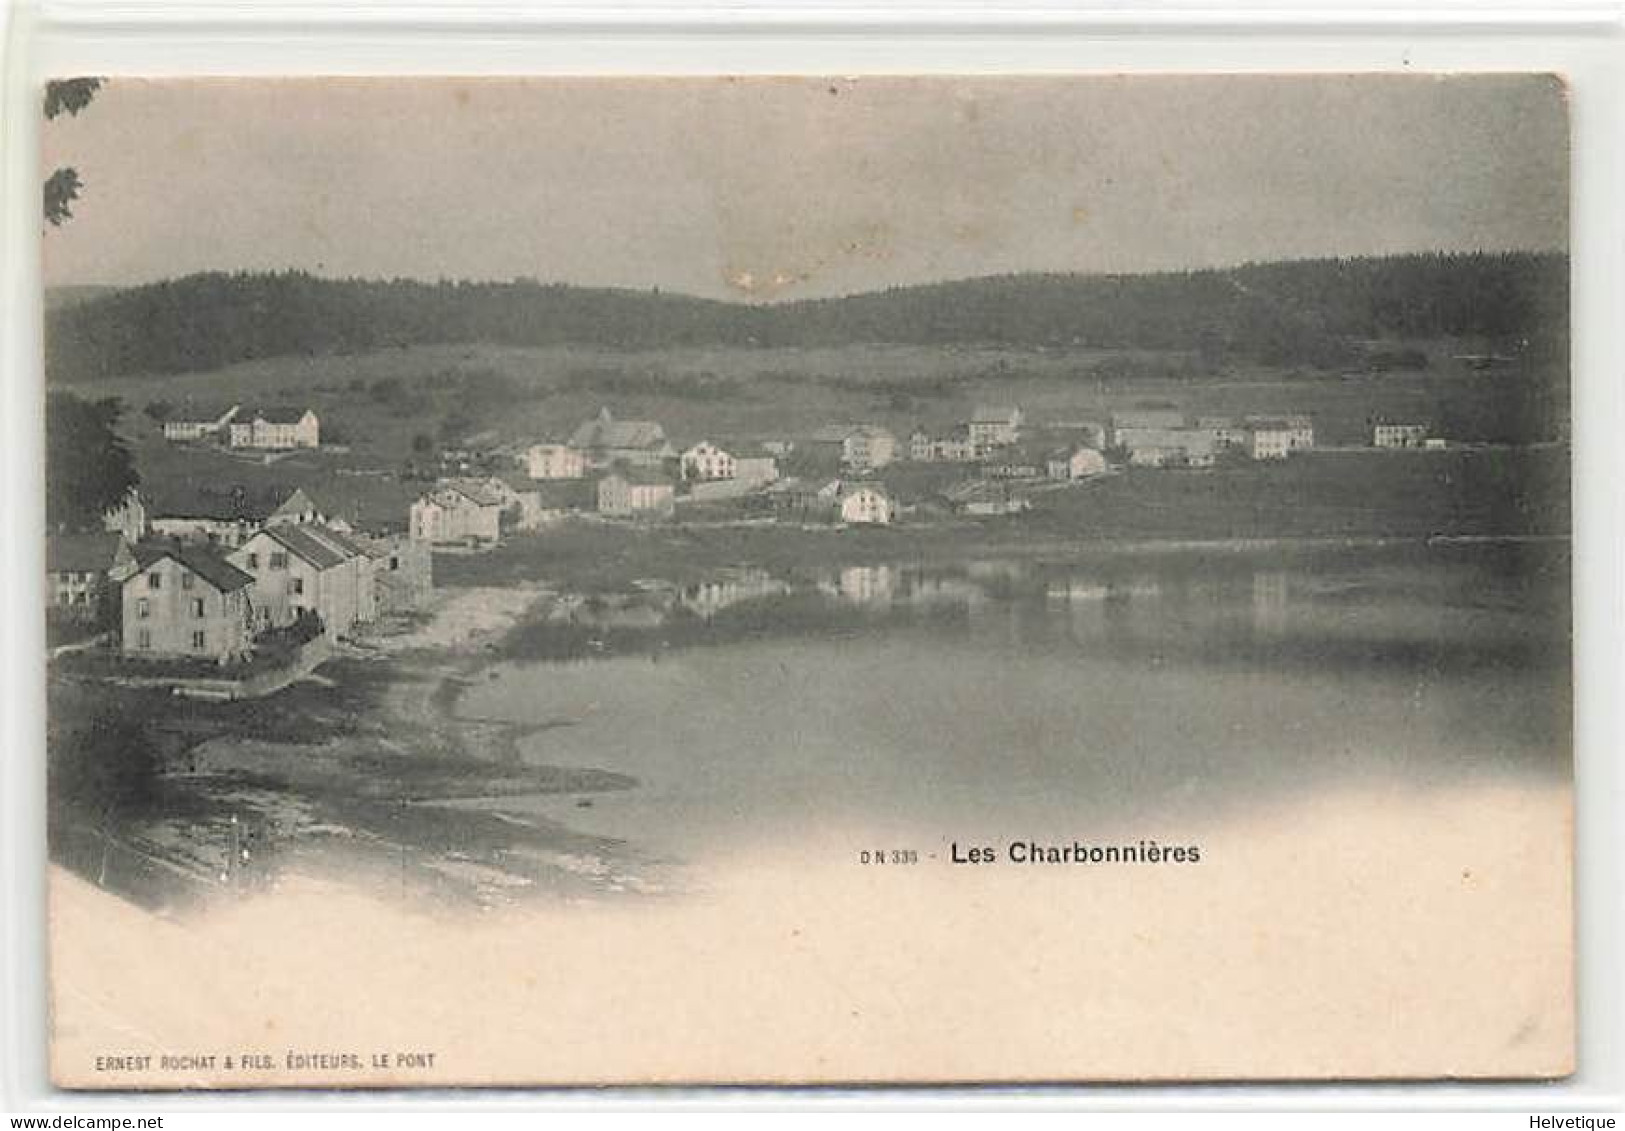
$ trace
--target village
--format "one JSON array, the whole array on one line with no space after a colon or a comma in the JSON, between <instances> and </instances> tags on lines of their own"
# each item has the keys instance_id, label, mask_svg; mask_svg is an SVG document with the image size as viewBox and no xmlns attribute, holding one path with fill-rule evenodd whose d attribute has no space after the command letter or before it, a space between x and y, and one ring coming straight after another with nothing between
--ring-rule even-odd
<instances>
[{"instance_id":1,"label":"village","mask_svg":"<svg viewBox=\"0 0 1625 1131\"><path fill-rule=\"evenodd\" d=\"M609 406L565 432L530 443L443 450L437 475L422 487L392 482L399 508L323 499L320 489L204 483L139 486L92 531L51 533L47 545L47 610L54 652L71 672L230 698L267 694L315 668L336 644L390 618L422 612L433 601L437 554L444 564L489 552L517 536L564 537L568 524L689 524L700 530L740 526L826 531L1021 517L1047 493L1082 490L1116 475L1199 473L1227 465L1308 459L1316 448L1314 421L1307 414L1212 416L1165 408L1115 412L1102 421L1034 422L1015 404L983 404L959 421L901 436L874 422L835 423L795 437L703 436L679 448L658 420L618 418ZM177 413L159 424L164 443L180 452L216 450L263 460L274 469L279 458L322 449L322 422L310 407L249 411L235 406ZM1367 450L1441 450L1447 445L1425 422L1372 419Z\"/></svg>"}]
</instances>

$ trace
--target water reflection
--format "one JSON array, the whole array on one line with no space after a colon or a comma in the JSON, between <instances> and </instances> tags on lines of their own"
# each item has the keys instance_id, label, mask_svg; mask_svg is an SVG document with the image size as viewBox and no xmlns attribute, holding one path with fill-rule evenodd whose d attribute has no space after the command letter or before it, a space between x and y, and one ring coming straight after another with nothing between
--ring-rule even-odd
<instances>
[{"instance_id":1,"label":"water reflection","mask_svg":"<svg viewBox=\"0 0 1625 1131\"><path fill-rule=\"evenodd\" d=\"M591 766L637 777L640 788L599 802L592 814L546 811L569 824L639 839L661 829L682 854L700 842L841 822L941 830L958 821L970 825L1174 815L1313 795L1342 781L1383 778L1413 789L1485 774L1567 774L1569 737L1568 598L1563 552L1479 549L1287 559L1241 555L974 563L939 568L888 562L773 575L749 570L684 590L663 625L571 665L525 662L470 691L463 707L472 715L535 722L568 717L575 725L537 732L524 755L538 765Z\"/></svg>"}]
</instances>

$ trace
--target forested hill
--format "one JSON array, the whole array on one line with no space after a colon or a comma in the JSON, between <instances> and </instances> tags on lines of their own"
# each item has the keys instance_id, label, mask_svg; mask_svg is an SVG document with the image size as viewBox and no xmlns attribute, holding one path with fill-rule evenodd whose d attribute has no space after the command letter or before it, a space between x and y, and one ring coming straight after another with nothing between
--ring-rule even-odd
<instances>
[{"instance_id":1,"label":"forested hill","mask_svg":"<svg viewBox=\"0 0 1625 1131\"><path fill-rule=\"evenodd\" d=\"M1503 253L1296 261L1225 269L1141 275L1012 275L898 288L848 297L767 305L732 303L664 293L540 284L329 280L297 272L205 274L136 287L47 310L46 368L49 381L78 382L126 374L196 371L256 358L361 351L396 345L477 342L517 346L573 344L642 348L700 345L819 346L858 343L1053 345L1187 349L1272 363L1336 363L1349 342L1362 339L1464 336L1504 340L1530 338L1560 349L1567 336L1568 260L1557 254Z\"/></svg>"}]
</instances>

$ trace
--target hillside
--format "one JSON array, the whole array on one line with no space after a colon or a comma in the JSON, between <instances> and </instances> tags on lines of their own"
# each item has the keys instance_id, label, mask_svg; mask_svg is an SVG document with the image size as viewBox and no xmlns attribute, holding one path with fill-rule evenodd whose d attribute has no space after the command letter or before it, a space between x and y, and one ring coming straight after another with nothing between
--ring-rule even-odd
<instances>
[{"instance_id":1,"label":"hillside","mask_svg":"<svg viewBox=\"0 0 1625 1131\"><path fill-rule=\"evenodd\" d=\"M1567 340L1568 262L1561 255L1507 253L1303 261L1154 275L1013 275L907 287L833 299L756 306L671 294L516 282L501 283L329 280L298 272L194 275L51 306L46 315L46 373L51 382L80 383L121 376L201 371L262 358L343 354L397 346L470 343L520 347L578 345L640 350L716 345L811 347L852 344L1074 346L1190 350L1205 358L1336 367L1354 356L1357 342L1448 337L1506 343L1529 339L1542 351L1561 353Z\"/></svg>"}]
</instances>

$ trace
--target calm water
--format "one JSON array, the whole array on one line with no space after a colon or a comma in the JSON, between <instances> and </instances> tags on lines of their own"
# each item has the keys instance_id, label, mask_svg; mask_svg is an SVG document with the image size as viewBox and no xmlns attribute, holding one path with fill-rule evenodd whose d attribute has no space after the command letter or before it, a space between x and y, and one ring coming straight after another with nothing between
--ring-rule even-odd
<instances>
[{"instance_id":1,"label":"calm water","mask_svg":"<svg viewBox=\"0 0 1625 1131\"><path fill-rule=\"evenodd\" d=\"M691 862L833 836L860 845L921 844L1027 836L1122 835L1179 839L1192 823L1283 805L1347 786L1415 792L1488 778L1566 779L1569 772L1568 548L1475 546L1282 554L1165 554L1126 560L975 563L946 570L864 565L779 578L744 571L616 613L639 631L605 629L595 659L504 662L462 699L462 715L547 725L524 740L524 757L538 764L593 766L635 775L641 787L579 806L574 798L514 798L493 805L628 839L637 848Z\"/></svg>"}]
</instances>

